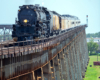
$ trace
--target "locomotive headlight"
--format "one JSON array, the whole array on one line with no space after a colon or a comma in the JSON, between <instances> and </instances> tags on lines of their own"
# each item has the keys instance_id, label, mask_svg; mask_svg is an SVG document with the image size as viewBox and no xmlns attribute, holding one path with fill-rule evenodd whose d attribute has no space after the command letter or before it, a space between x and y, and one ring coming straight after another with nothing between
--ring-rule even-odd
<instances>
[{"instance_id":1,"label":"locomotive headlight","mask_svg":"<svg viewBox=\"0 0 100 80\"><path fill-rule=\"evenodd\" d=\"M28 5L26 8L29 9Z\"/></svg>"},{"instance_id":2,"label":"locomotive headlight","mask_svg":"<svg viewBox=\"0 0 100 80\"><path fill-rule=\"evenodd\" d=\"M23 22L26 23L29 21L26 19L24 19Z\"/></svg>"}]
</instances>

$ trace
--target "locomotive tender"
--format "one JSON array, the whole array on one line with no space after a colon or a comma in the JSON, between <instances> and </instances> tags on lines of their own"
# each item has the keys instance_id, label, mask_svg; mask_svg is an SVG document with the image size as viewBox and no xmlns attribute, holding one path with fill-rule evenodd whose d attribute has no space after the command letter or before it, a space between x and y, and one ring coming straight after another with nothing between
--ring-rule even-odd
<instances>
[{"instance_id":1,"label":"locomotive tender","mask_svg":"<svg viewBox=\"0 0 100 80\"><path fill-rule=\"evenodd\" d=\"M51 11L44 7L41 7L37 5L24 5L19 7L20 9L18 11L18 20L16 20L16 24L13 25L13 27L12 36L14 41L22 41L38 38L43 37L47 37L55 35L58 35L64 32L69 29L77 26L80 25L80 19L79 21L78 17L73 16L69 15L61 15L55 12L56 11Z\"/></svg>"}]
</instances>

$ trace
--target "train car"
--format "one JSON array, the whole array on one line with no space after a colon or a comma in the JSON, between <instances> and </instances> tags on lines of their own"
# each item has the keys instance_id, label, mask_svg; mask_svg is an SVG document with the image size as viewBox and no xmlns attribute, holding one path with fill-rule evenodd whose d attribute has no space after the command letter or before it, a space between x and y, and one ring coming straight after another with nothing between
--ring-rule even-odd
<instances>
[{"instance_id":1,"label":"train car","mask_svg":"<svg viewBox=\"0 0 100 80\"><path fill-rule=\"evenodd\" d=\"M20 6L18 12L18 20L16 20L16 24L13 25L13 27L12 36L14 41L22 41L38 38L45 37L49 37L54 35L58 35L70 28L72 28L79 25L80 23L79 24L80 20L77 17L69 15L61 15L54 11L51 11L44 7L40 7L39 5L22 5L24 6Z\"/></svg>"}]
</instances>

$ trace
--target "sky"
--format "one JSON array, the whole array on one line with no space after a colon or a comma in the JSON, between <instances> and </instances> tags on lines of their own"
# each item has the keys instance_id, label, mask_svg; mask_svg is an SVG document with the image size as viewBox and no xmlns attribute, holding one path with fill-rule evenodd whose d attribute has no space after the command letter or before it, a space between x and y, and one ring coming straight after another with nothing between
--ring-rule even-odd
<instances>
[{"instance_id":1,"label":"sky","mask_svg":"<svg viewBox=\"0 0 100 80\"><path fill-rule=\"evenodd\" d=\"M62 14L68 14L76 16L79 18L82 24L86 24L87 23L86 20L86 15L88 15L88 27L86 29L86 33L93 33L100 32L100 0L0 0L0 24L14 24L15 22L15 18L17 18L17 13L20 5L21 6L26 4L30 4L34 5L35 4L40 4L38 5L46 7L50 10L56 11L57 13Z\"/></svg>"}]
</instances>

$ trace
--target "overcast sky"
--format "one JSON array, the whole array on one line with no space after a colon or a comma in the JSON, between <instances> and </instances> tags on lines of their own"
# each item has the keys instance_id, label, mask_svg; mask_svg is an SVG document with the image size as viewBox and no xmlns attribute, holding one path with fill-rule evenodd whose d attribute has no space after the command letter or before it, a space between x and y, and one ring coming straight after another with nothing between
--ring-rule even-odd
<instances>
[{"instance_id":1,"label":"overcast sky","mask_svg":"<svg viewBox=\"0 0 100 80\"><path fill-rule=\"evenodd\" d=\"M60 14L68 14L73 15L79 17L79 20L80 18L82 24L85 24L86 22L86 15L88 15L88 28L86 28L86 33L95 33L100 31L100 0L0 0L0 24L13 24L15 23L15 19L17 16L17 14L19 7L20 6L24 4L41 4L39 5L47 7L49 10L53 10L59 13Z\"/></svg>"}]
</instances>

